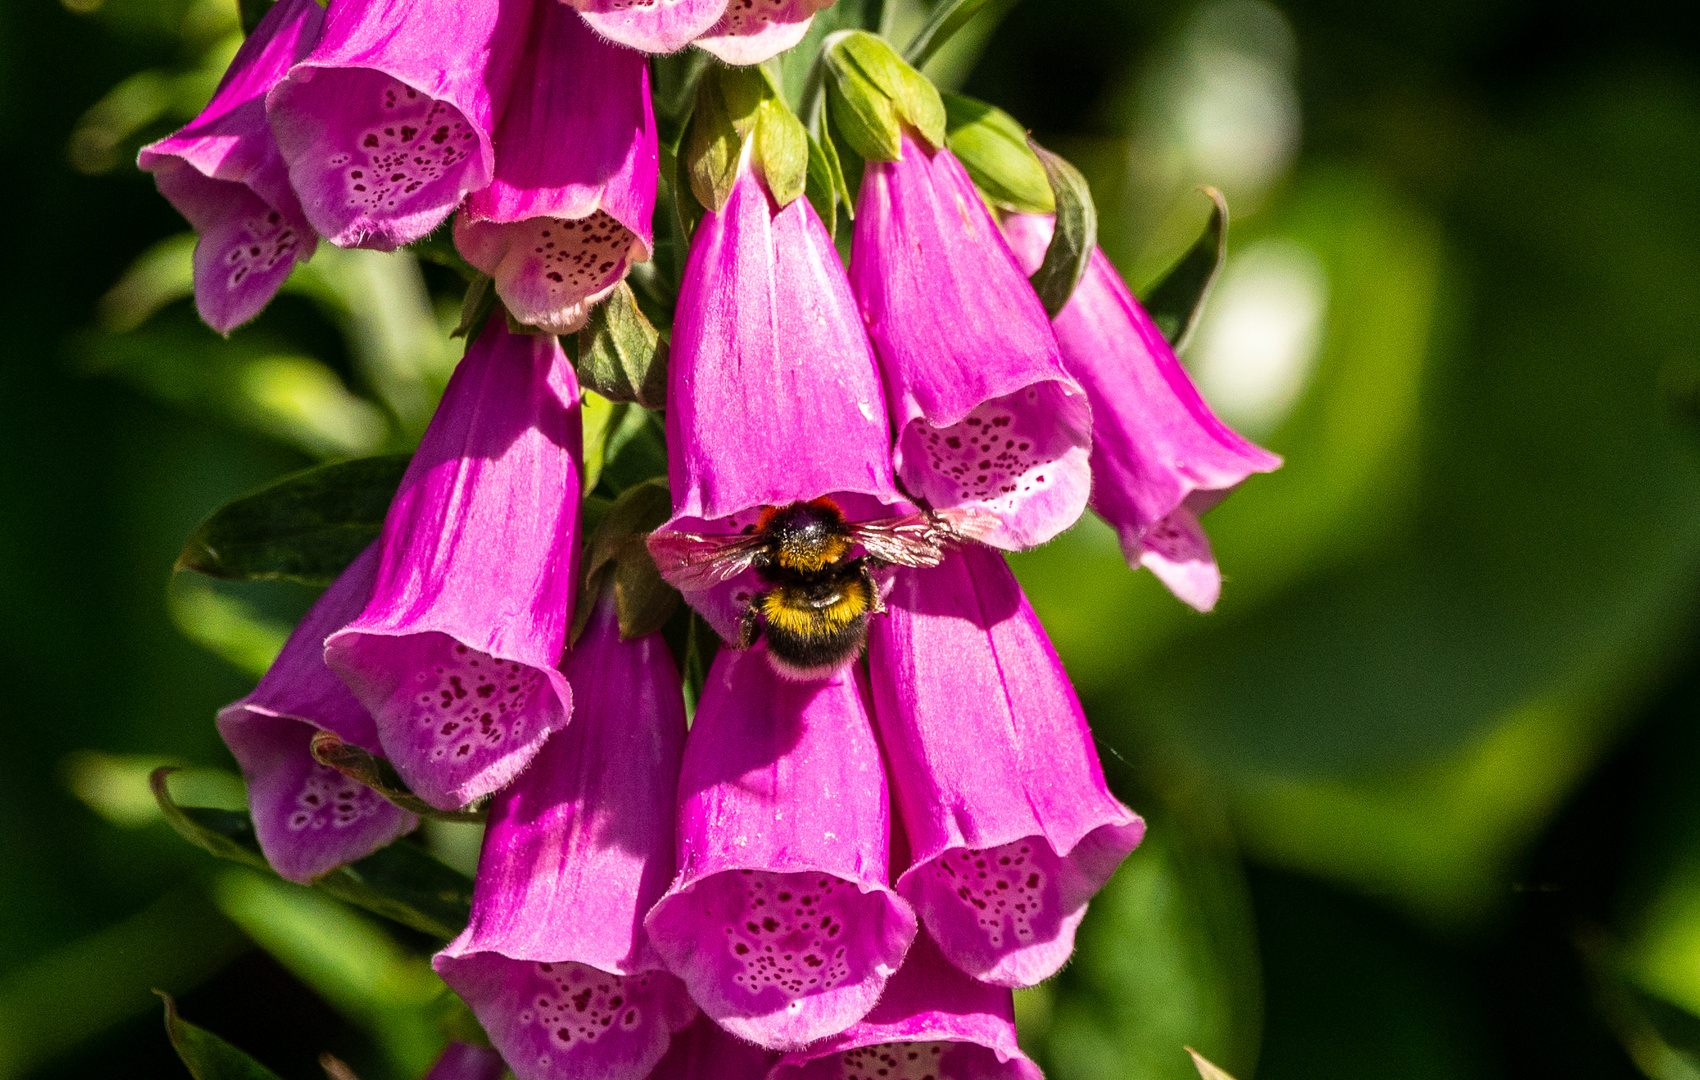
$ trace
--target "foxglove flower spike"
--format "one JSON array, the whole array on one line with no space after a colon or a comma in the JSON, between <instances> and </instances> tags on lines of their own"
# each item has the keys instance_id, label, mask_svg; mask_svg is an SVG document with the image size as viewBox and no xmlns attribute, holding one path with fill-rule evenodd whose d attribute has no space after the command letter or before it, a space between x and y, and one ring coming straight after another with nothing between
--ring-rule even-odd
<instances>
[{"instance_id":1,"label":"foxglove flower spike","mask_svg":"<svg viewBox=\"0 0 1700 1080\"><path fill-rule=\"evenodd\" d=\"M317 239L291 186L286 165L266 120L264 96L317 41L325 14L314 0L277 0L239 49L211 101L196 119L173 135L142 148L137 166L152 173L161 192L189 221L199 235L194 257L194 284L197 312L211 328L225 334L256 316L283 284L296 262L312 256Z\"/></svg>"},{"instance_id":2,"label":"foxglove flower spike","mask_svg":"<svg viewBox=\"0 0 1700 1080\"><path fill-rule=\"evenodd\" d=\"M667 886L674 862L674 803L685 732L683 697L672 657L658 634L621 642L612 589L605 592L563 670L576 691L574 722L550 738L527 771L493 798L469 926L432 961L439 974L467 1002L521 1080L641 1080L666 1053L671 1035L688 1025L697 1012L678 979L664 971L645 937L640 920Z\"/></svg>"},{"instance_id":3,"label":"foxglove flower spike","mask_svg":"<svg viewBox=\"0 0 1700 1080\"><path fill-rule=\"evenodd\" d=\"M887 887L890 821L885 780L868 715L863 677L854 667L817 682L797 683L781 679L759 649L719 651L702 694L686 749L680 784L679 875L645 922L655 946L707 1015L734 1034L773 1049L791 1050L842 1030L868 1012L907 949L917 927L912 909Z\"/></svg>"},{"instance_id":4,"label":"foxglove flower spike","mask_svg":"<svg viewBox=\"0 0 1700 1080\"><path fill-rule=\"evenodd\" d=\"M503 786L524 768L549 734L567 724L572 694L558 669L571 607L580 499L578 457L582 454L578 391L573 369L553 336L511 334L502 319L492 319L457 368L389 509L380 542L383 555L372 600L356 619L327 639L324 656L376 718L386 756L412 791L435 806L451 810Z\"/></svg>"},{"instance_id":5,"label":"foxglove flower spike","mask_svg":"<svg viewBox=\"0 0 1700 1080\"><path fill-rule=\"evenodd\" d=\"M344 741L375 752L380 744L372 717L324 663L323 640L358 612L371 594L380 556L375 544L356 559L313 605L253 693L219 711L217 726L243 772L259 846L272 867L285 879L304 883L369 854L416 827L418 818L396 807L370 789L313 759L308 745L317 730L331 731Z\"/></svg>"},{"instance_id":6,"label":"foxglove flower spike","mask_svg":"<svg viewBox=\"0 0 1700 1080\"><path fill-rule=\"evenodd\" d=\"M1222 423L1204 402L1169 345L1100 249L1094 251L1086 273L1053 324L1066 366L1086 390L1093 406L1092 508L1117 530L1128 565L1148 567L1182 600L1200 611L1209 611L1219 598L1221 577L1198 517L1252 474L1278 469L1282 458L1247 441ZM1004 221L1004 230L1023 267L1038 267L1051 237L1052 221L1045 215L1013 214Z\"/></svg>"},{"instance_id":7,"label":"foxglove flower spike","mask_svg":"<svg viewBox=\"0 0 1700 1080\"><path fill-rule=\"evenodd\" d=\"M897 882L950 962L978 980L1004 986L1030 986L1055 973L1072 952L1074 934L1090 899L1143 837L1143 821L1109 794L1081 706L1040 624L1001 556L980 546L956 550L937 569L896 571L884 616L869 626L869 657L876 718L914 863Z\"/></svg>"}]
</instances>

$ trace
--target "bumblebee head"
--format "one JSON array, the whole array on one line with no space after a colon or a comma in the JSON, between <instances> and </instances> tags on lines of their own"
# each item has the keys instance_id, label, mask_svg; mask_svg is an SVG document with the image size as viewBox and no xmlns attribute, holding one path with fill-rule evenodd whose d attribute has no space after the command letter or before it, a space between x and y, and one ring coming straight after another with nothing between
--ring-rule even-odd
<instances>
[{"instance_id":1,"label":"bumblebee head","mask_svg":"<svg viewBox=\"0 0 1700 1080\"><path fill-rule=\"evenodd\" d=\"M771 546L773 562L780 567L802 573L818 572L839 562L850 552L853 542L845 517L835 502L827 497L807 502L800 502L766 509L757 525L757 532L767 537Z\"/></svg>"}]
</instances>

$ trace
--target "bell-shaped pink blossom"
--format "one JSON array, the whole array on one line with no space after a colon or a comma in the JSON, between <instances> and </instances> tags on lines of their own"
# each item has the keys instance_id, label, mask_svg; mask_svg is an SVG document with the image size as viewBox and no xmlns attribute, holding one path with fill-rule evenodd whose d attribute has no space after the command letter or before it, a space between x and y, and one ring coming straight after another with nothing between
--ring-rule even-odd
<instances>
[{"instance_id":1,"label":"bell-shaped pink blossom","mask_svg":"<svg viewBox=\"0 0 1700 1080\"><path fill-rule=\"evenodd\" d=\"M494 175L493 129L507 99L526 37L534 0L338 0L330 6L318 45L267 95L267 114L307 217L319 233L337 245L390 250L423 237L447 217L467 193L485 187Z\"/></svg>"},{"instance_id":2,"label":"bell-shaped pink blossom","mask_svg":"<svg viewBox=\"0 0 1700 1080\"><path fill-rule=\"evenodd\" d=\"M434 805L451 809L497 789L517 775L571 713L571 691L559 670L572 598L580 499L581 424L575 372L553 336L511 334L501 318L493 318L459 364L386 516L381 539L382 558L372 599L359 616L325 642L325 659L374 715L385 754L414 792Z\"/></svg>"},{"instance_id":3,"label":"bell-shaped pink blossom","mask_svg":"<svg viewBox=\"0 0 1700 1080\"><path fill-rule=\"evenodd\" d=\"M666 888L674 868L674 806L686 725L681 687L672 656L658 634L622 642L610 588L563 667L575 691L574 721L547 742L527 771L493 797L470 921L465 931L433 959L438 974L466 1001L521 1080L642 1080L667 1052L670 1038L698 1013L679 979L663 970L642 929L642 918Z\"/></svg>"},{"instance_id":4,"label":"bell-shaped pink blossom","mask_svg":"<svg viewBox=\"0 0 1700 1080\"><path fill-rule=\"evenodd\" d=\"M1143 836L1143 821L1109 794L1087 723L1064 670L1013 575L997 553L976 545L954 552L936 569L895 571L885 616L869 624L869 667L882 748L914 860L897 884L951 963L981 981L1006 986L1030 986L1055 973L1069 957L1086 904Z\"/></svg>"},{"instance_id":5,"label":"bell-shaped pink blossom","mask_svg":"<svg viewBox=\"0 0 1700 1080\"><path fill-rule=\"evenodd\" d=\"M581 13L587 23L601 35L616 43L647 53L671 53L683 48L718 22L726 8L727 0L564 0Z\"/></svg>"},{"instance_id":6,"label":"bell-shaped pink blossom","mask_svg":"<svg viewBox=\"0 0 1700 1080\"><path fill-rule=\"evenodd\" d=\"M323 639L359 612L371 594L380 556L374 544L349 566L311 608L253 692L219 711L217 726L244 774L257 839L268 862L284 879L304 883L369 854L416 827L417 820L370 789L315 760L308 747L315 731L328 730L348 743L376 753L381 748L373 718L323 662Z\"/></svg>"},{"instance_id":7,"label":"bell-shaped pink blossom","mask_svg":"<svg viewBox=\"0 0 1700 1080\"><path fill-rule=\"evenodd\" d=\"M886 784L866 705L864 678L854 667L810 684L785 680L773 670L760 647L746 651L722 649L714 660L687 742L680 781L679 876L645 921L654 945L706 1014L736 1035L773 1049L792 1050L842 1030L866 1014L901 961L917 928L912 908L887 887L890 823Z\"/></svg>"},{"instance_id":8,"label":"bell-shaped pink blossom","mask_svg":"<svg viewBox=\"0 0 1700 1080\"><path fill-rule=\"evenodd\" d=\"M1011 991L975 981L949 964L923 931L876 1007L867 1017L840 1034L784 1056L767 1080L1043 1080L1039 1068L1018 1048Z\"/></svg>"},{"instance_id":9,"label":"bell-shaped pink blossom","mask_svg":"<svg viewBox=\"0 0 1700 1080\"><path fill-rule=\"evenodd\" d=\"M761 1080L779 1059L779 1055L731 1035L704 1015L699 1015L696 1021L674 1037L667 1054L650 1075L649 1080Z\"/></svg>"},{"instance_id":10,"label":"bell-shaped pink blossom","mask_svg":"<svg viewBox=\"0 0 1700 1080\"><path fill-rule=\"evenodd\" d=\"M695 44L728 64L749 65L760 63L798 44L806 34L816 13L830 6L834 0L730 0L724 6L724 12L716 23L695 40Z\"/></svg>"},{"instance_id":11,"label":"bell-shaped pink blossom","mask_svg":"<svg viewBox=\"0 0 1700 1080\"><path fill-rule=\"evenodd\" d=\"M1117 530L1128 565L1148 567L1182 600L1200 611L1210 611L1220 595L1221 576L1198 517L1253 473L1269 472L1281 466L1281 458L1247 441L1221 422L1204 402L1157 326L1136 300L1101 249L1093 251L1087 272L1053 324L1066 367L1087 391L1093 409L1092 508ZM1017 214L1007 217L1003 228L1018 259L1031 271L1041 263L1055 224L1050 216Z\"/></svg>"},{"instance_id":12,"label":"bell-shaped pink blossom","mask_svg":"<svg viewBox=\"0 0 1700 1080\"><path fill-rule=\"evenodd\" d=\"M1086 395L1065 370L1045 312L961 164L948 149L932 149L905 131L899 161L868 161L858 200L850 276L876 350L896 431L895 468L906 489L936 508L967 507L990 511L1002 524L983 539L998 548L1021 549L1044 542L1072 524L1086 506L1091 479L1088 461L1092 423Z\"/></svg>"},{"instance_id":13,"label":"bell-shaped pink blossom","mask_svg":"<svg viewBox=\"0 0 1700 1080\"><path fill-rule=\"evenodd\" d=\"M258 314L282 285L296 263L311 256L317 239L290 184L288 170L266 118L264 96L316 43L325 16L314 0L277 0L240 48L210 102L195 120L169 137L144 147L138 157L138 167L153 173L161 193L187 218L199 236L193 261L196 308L205 323L224 334Z\"/></svg>"},{"instance_id":14,"label":"bell-shaped pink blossom","mask_svg":"<svg viewBox=\"0 0 1700 1080\"><path fill-rule=\"evenodd\" d=\"M506 1065L498 1053L487 1047L481 1047L461 1042L449 1042L423 1080L500 1080L507 1072Z\"/></svg>"},{"instance_id":15,"label":"bell-shaped pink blossom","mask_svg":"<svg viewBox=\"0 0 1700 1080\"><path fill-rule=\"evenodd\" d=\"M658 170L657 135L651 109L647 63L641 54L602 41L573 10L557 0L539 0L513 92L496 132L494 178L489 186L473 193L455 220L455 244L471 264L493 277L497 293L515 319L558 334L578 329L591 308L623 279L631 263L649 259Z\"/></svg>"}]
</instances>

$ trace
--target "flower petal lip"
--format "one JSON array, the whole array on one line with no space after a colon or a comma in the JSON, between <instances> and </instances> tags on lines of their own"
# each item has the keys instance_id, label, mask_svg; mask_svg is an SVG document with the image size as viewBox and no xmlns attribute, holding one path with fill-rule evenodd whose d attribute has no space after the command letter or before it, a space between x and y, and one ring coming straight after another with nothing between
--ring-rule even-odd
<instances>
[{"instance_id":1,"label":"flower petal lip","mask_svg":"<svg viewBox=\"0 0 1700 1080\"><path fill-rule=\"evenodd\" d=\"M325 659L375 717L385 754L415 793L437 807L454 808L501 787L526 767L550 733L567 724L572 692L558 668L572 604L580 499L581 420L574 372L554 336L512 334L500 318L492 319L457 367L386 516L381 542L382 558L372 599L353 621L326 639Z\"/></svg>"},{"instance_id":2,"label":"flower petal lip","mask_svg":"<svg viewBox=\"0 0 1700 1080\"><path fill-rule=\"evenodd\" d=\"M460 1042L449 1042L423 1080L500 1080L508 1069L501 1057L492 1049Z\"/></svg>"},{"instance_id":3,"label":"flower petal lip","mask_svg":"<svg viewBox=\"0 0 1700 1080\"><path fill-rule=\"evenodd\" d=\"M567 0L599 34L618 44L646 53L673 53L685 47L719 21L727 6L727 0Z\"/></svg>"},{"instance_id":4,"label":"flower petal lip","mask_svg":"<svg viewBox=\"0 0 1700 1080\"><path fill-rule=\"evenodd\" d=\"M313 45L323 24L323 10L311 0L278 0L241 46L207 107L192 122L172 135L142 148L137 166L154 174L161 193L188 219L199 235L194 260L195 303L202 320L223 334L257 315L281 287L296 262L312 256L317 240L289 183L286 166L265 117L264 96Z\"/></svg>"},{"instance_id":5,"label":"flower petal lip","mask_svg":"<svg viewBox=\"0 0 1700 1080\"><path fill-rule=\"evenodd\" d=\"M778 676L759 647L745 651L722 649L713 663L687 743L680 783L679 874L644 923L655 946L707 1015L733 1034L772 1049L792 1050L842 1030L869 1012L917 930L910 905L887 887L890 821L885 781L867 711L863 678L855 668L814 683L789 682Z\"/></svg>"},{"instance_id":6,"label":"flower petal lip","mask_svg":"<svg viewBox=\"0 0 1700 1080\"><path fill-rule=\"evenodd\" d=\"M423 237L448 216L466 194L490 183L494 168L493 129L512 87L534 0L340 0L329 8L320 42L267 96L267 114L307 217L320 234L340 246L390 250Z\"/></svg>"},{"instance_id":7,"label":"flower petal lip","mask_svg":"<svg viewBox=\"0 0 1700 1080\"><path fill-rule=\"evenodd\" d=\"M765 1076L779 1055L731 1035L703 1014L692 1025L675 1036L666 1056L651 1075L650 1080L753 1080Z\"/></svg>"},{"instance_id":8,"label":"flower petal lip","mask_svg":"<svg viewBox=\"0 0 1700 1080\"><path fill-rule=\"evenodd\" d=\"M807 33L815 13L831 5L831 0L730 0L721 18L695 41L695 45L728 64L749 65L760 63L798 44Z\"/></svg>"},{"instance_id":9,"label":"flower petal lip","mask_svg":"<svg viewBox=\"0 0 1700 1080\"><path fill-rule=\"evenodd\" d=\"M1065 370L1048 319L962 166L948 149L931 150L905 128L898 161L868 161L858 199L850 278L873 340L897 436L893 453L897 473L907 489L935 508L959 506L989 510L1003 522L984 541L999 548L1018 549L1043 543L1073 523L1086 505L1090 487L1091 412L1085 394Z\"/></svg>"},{"instance_id":10,"label":"flower petal lip","mask_svg":"<svg viewBox=\"0 0 1700 1080\"><path fill-rule=\"evenodd\" d=\"M946 1080L1043 1080L1039 1069L1017 1046L1012 991L975 981L950 964L924 931L916 940L901 969L892 978L878 1005L861 1021L839 1034L784 1056L767 1075L767 1080L832 1080L877 1076L887 1080L921 1080L929 1076Z\"/></svg>"},{"instance_id":11,"label":"flower petal lip","mask_svg":"<svg viewBox=\"0 0 1700 1080\"><path fill-rule=\"evenodd\" d=\"M218 729L237 760L246 783L257 839L269 864L285 879L304 883L369 854L416 827L417 819L353 780L315 761L308 746L315 730L329 730L347 742L375 752L380 746L373 718L323 662L323 639L359 611L371 593L380 557L375 544L353 562L309 610L254 691L218 712Z\"/></svg>"},{"instance_id":12,"label":"flower petal lip","mask_svg":"<svg viewBox=\"0 0 1700 1080\"><path fill-rule=\"evenodd\" d=\"M1272 471L1282 464L1281 458L1245 440L1213 415L1155 323L1141 307L1101 249L1093 252L1086 273L1053 324L1066 366L1086 390L1093 406L1092 508L1117 530L1128 564L1148 566L1183 600L1203 612L1213 608L1220 590L1220 574L1197 518L1252 474ZM1022 266L1039 265L1054 224L1048 215L1011 214L1002 225Z\"/></svg>"},{"instance_id":13,"label":"flower petal lip","mask_svg":"<svg viewBox=\"0 0 1700 1080\"><path fill-rule=\"evenodd\" d=\"M516 320L559 334L582 327L592 305L614 288L634 262L647 261L653 248L652 222L658 176L658 143L650 99L648 68L642 55L600 39L571 8L560 2L538 2L511 98L495 133L494 176L489 186L472 193L455 219L455 244L471 264L494 278L497 293Z\"/></svg>"},{"instance_id":14,"label":"flower petal lip","mask_svg":"<svg viewBox=\"0 0 1700 1080\"><path fill-rule=\"evenodd\" d=\"M671 1037L698 1015L681 982L661 968L640 921L666 887L674 866L674 804L685 733L684 701L672 657L658 634L621 642L611 588L599 599L591 621L562 668L575 689L575 717L567 728L551 736L525 773L493 797L469 925L432 960L437 973L466 1001L521 1080L556 1080L592 1076L608 1080L642 1080L666 1053Z\"/></svg>"},{"instance_id":15,"label":"flower petal lip","mask_svg":"<svg viewBox=\"0 0 1700 1080\"><path fill-rule=\"evenodd\" d=\"M1088 902L1142 838L1145 824L1108 791L1084 713L1038 620L1000 554L978 546L955 550L937 569L894 571L885 617L873 621L869 634L870 679L887 770L913 854L913 864L898 878L897 891L913 903L929 933L952 963L980 981L1005 986L1031 986L1055 973L1068 958Z\"/></svg>"}]
</instances>

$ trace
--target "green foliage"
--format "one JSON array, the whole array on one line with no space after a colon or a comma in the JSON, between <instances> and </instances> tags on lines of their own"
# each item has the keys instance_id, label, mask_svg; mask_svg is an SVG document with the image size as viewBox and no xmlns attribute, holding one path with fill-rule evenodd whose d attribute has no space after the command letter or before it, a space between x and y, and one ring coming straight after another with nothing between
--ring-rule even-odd
<instances>
[{"instance_id":1,"label":"green foliage","mask_svg":"<svg viewBox=\"0 0 1700 1080\"><path fill-rule=\"evenodd\" d=\"M577 375L581 386L612 402L634 402L647 409L658 410L664 406L667 384L667 351L657 331L640 309L629 285L622 281L604 302L596 307L578 337Z\"/></svg>"},{"instance_id":2,"label":"green foliage","mask_svg":"<svg viewBox=\"0 0 1700 1080\"><path fill-rule=\"evenodd\" d=\"M824 70L835 129L861 157L891 161L901 156L901 130L907 123L934 147L945 145L946 123L945 108L937 90L922 74L901 59L884 40L864 31L844 31L825 42L820 62Z\"/></svg>"},{"instance_id":3,"label":"green foliage","mask_svg":"<svg viewBox=\"0 0 1700 1080\"><path fill-rule=\"evenodd\" d=\"M215 1034L181 1019L173 998L160 992L164 1005L165 1028L170 1042L195 1080L279 1080L276 1074L241 1050Z\"/></svg>"},{"instance_id":4,"label":"green foliage","mask_svg":"<svg viewBox=\"0 0 1700 1080\"><path fill-rule=\"evenodd\" d=\"M1085 178L1067 161L1029 140L1030 147L1043 166L1050 183L1055 207L1055 229L1042 263L1030 279L1047 312L1054 318L1066 304L1086 270L1097 243L1097 211Z\"/></svg>"},{"instance_id":5,"label":"green foliage","mask_svg":"<svg viewBox=\"0 0 1700 1080\"><path fill-rule=\"evenodd\" d=\"M1228 210L1226 201L1219 191L1209 187L1202 189L1212 202L1212 211L1203 233L1172 268L1143 294L1142 305L1176 351L1184 349L1203 309L1204 303L1227 255Z\"/></svg>"},{"instance_id":6,"label":"green foliage","mask_svg":"<svg viewBox=\"0 0 1700 1080\"><path fill-rule=\"evenodd\" d=\"M947 93L941 95L947 113L947 142L981 192L993 205L1018 212L1055 214L1056 202L1047 170L1029 145L1026 130L1007 113L983 102L959 94Z\"/></svg>"}]
</instances>

